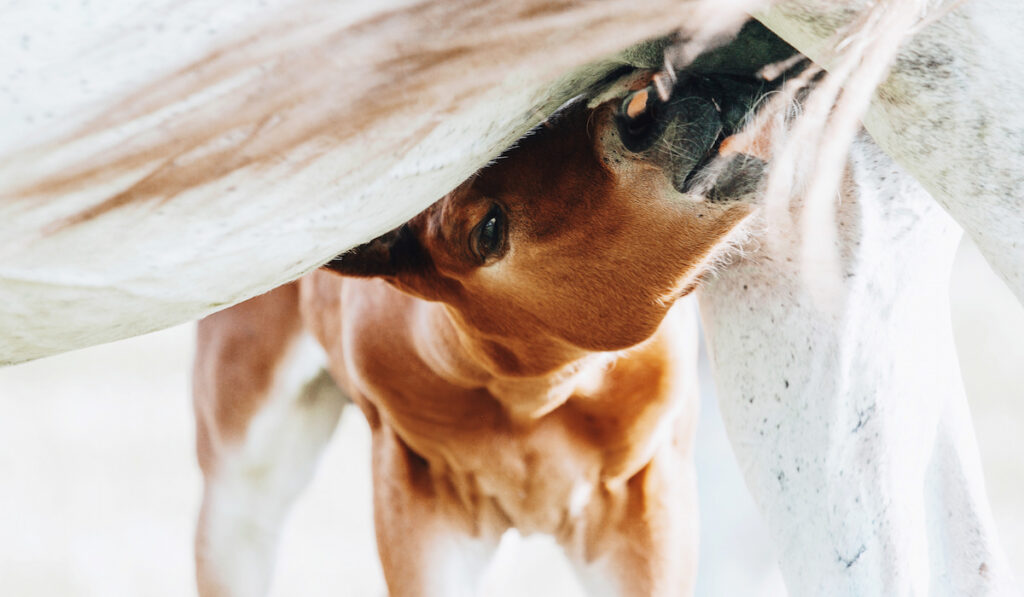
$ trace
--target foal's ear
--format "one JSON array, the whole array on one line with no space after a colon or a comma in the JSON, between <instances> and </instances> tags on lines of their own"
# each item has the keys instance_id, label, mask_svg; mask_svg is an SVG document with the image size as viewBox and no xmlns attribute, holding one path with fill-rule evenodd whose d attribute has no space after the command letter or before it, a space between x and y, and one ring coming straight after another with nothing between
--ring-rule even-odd
<instances>
[{"instance_id":1,"label":"foal's ear","mask_svg":"<svg viewBox=\"0 0 1024 597\"><path fill-rule=\"evenodd\" d=\"M407 224L400 227L339 255L323 266L342 275L361 277L393 277L403 273L421 269L427 263L425 251Z\"/></svg>"}]
</instances>

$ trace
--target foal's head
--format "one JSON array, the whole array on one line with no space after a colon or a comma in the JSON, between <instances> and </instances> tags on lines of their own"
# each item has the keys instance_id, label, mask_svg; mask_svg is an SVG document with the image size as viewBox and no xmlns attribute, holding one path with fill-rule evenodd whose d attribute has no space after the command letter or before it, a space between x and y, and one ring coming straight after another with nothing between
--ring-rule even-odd
<instances>
[{"instance_id":1,"label":"foal's head","mask_svg":"<svg viewBox=\"0 0 1024 597\"><path fill-rule=\"evenodd\" d=\"M688 188L729 130L729 108L708 93L709 80L693 81L682 96L663 104L636 74L619 83L609 99L572 104L478 174L401 227L338 257L327 266L348 276L381 276L402 290L425 299L445 302L460 320L491 339L550 336L586 350L614 350L631 346L651 336L675 300L690 291L732 230L749 214L748 204L723 195L722 187L700 195Z\"/></svg>"}]
</instances>

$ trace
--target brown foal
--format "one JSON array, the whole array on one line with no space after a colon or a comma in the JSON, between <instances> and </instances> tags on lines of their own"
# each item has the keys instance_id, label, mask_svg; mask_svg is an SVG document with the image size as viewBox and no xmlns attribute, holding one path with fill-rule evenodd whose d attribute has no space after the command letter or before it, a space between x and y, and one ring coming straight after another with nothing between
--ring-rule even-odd
<instances>
[{"instance_id":1,"label":"brown foal","mask_svg":"<svg viewBox=\"0 0 1024 597\"><path fill-rule=\"evenodd\" d=\"M311 475L316 456L330 435L346 396L363 411L372 430L375 517L378 546L389 591L394 597L472 594L480 571L506 529L555 536L593 594L643 597L689 595L696 566L696 508L691 450L697 397L695 316L689 303L672 308L723 250L751 209L744 202L706 199L684 190L675 160L715 155L727 127L701 111L707 83L692 83L689 101L673 105L655 100L648 73L628 75L601 98L570 105L481 172L403 226L340 256L319 272L201 321L195 381L199 457L206 483L196 543L200 592L204 597L259 595L267 590L276 539L285 511Z\"/></svg>"}]
</instances>

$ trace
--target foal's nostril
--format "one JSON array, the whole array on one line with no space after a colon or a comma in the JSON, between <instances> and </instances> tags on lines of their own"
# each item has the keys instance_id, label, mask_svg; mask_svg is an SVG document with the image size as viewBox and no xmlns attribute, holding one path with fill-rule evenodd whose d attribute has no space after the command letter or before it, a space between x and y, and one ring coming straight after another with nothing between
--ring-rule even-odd
<instances>
[{"instance_id":1,"label":"foal's nostril","mask_svg":"<svg viewBox=\"0 0 1024 597\"><path fill-rule=\"evenodd\" d=\"M630 93L623 100L620 106L619 115L630 127L639 133L638 129L656 119L664 103L659 98L651 85L642 89Z\"/></svg>"},{"instance_id":2,"label":"foal's nostril","mask_svg":"<svg viewBox=\"0 0 1024 597\"><path fill-rule=\"evenodd\" d=\"M616 120L622 142L629 151L636 152L644 151L649 148L664 130L664 123L661 115L664 109L664 105L651 85L643 89L631 93L625 97L620 105L619 112Z\"/></svg>"},{"instance_id":3,"label":"foal's nostril","mask_svg":"<svg viewBox=\"0 0 1024 597\"><path fill-rule=\"evenodd\" d=\"M635 119L642 115L648 108L648 104L651 100L649 88L645 88L630 95L623 104L625 115L627 119Z\"/></svg>"}]
</instances>

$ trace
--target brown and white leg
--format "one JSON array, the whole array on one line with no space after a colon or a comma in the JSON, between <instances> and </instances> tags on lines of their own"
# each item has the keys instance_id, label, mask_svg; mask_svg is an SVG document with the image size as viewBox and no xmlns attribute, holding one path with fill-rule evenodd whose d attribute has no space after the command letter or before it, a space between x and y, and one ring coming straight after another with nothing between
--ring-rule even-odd
<instances>
[{"instance_id":1,"label":"brown and white leg","mask_svg":"<svg viewBox=\"0 0 1024 597\"><path fill-rule=\"evenodd\" d=\"M299 326L297 287L289 285L202 320L199 325L194 385L198 456L204 477L203 503L196 535L196 559L199 594L203 597L255 597L266 594L271 580L276 544L285 515L293 501L310 480L316 461L337 423L345 399L325 370L325 355L319 344Z\"/></svg>"},{"instance_id":2,"label":"brown and white leg","mask_svg":"<svg viewBox=\"0 0 1024 597\"><path fill-rule=\"evenodd\" d=\"M673 445L665 447L646 468L629 480L620 491L624 492L623 510L615 513L613 527L597 537L593 546L574 550L582 553L571 553L577 575L590 597L683 597L692 595L696 577L698 520L695 471L688 446ZM589 548L597 553L584 553Z\"/></svg>"},{"instance_id":3,"label":"brown and white leg","mask_svg":"<svg viewBox=\"0 0 1024 597\"><path fill-rule=\"evenodd\" d=\"M383 571L391 597L476 597L479 583L497 548L497 539L474 537L466 518L459 518L456 504L450 501L432 477L428 464L411 450L386 425L373 430L373 453L374 505L377 540Z\"/></svg>"}]
</instances>

